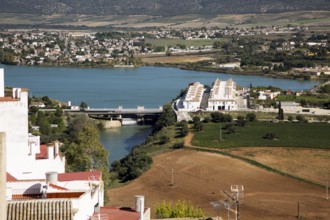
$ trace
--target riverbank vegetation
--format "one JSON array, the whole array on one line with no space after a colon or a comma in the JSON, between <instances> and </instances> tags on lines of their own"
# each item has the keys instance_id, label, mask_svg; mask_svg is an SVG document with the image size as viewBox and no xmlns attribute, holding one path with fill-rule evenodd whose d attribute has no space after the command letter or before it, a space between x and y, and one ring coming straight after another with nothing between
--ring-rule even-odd
<instances>
[{"instance_id":1,"label":"riverbank vegetation","mask_svg":"<svg viewBox=\"0 0 330 220\"><path fill-rule=\"evenodd\" d=\"M109 163L108 156L108 152L100 142L100 133L98 128L96 124L90 119L85 115L77 115L70 119L67 130L66 129L67 138L63 140L64 144L61 148L62 153L66 156L66 167L67 171L72 172L76 172L90 170L97 170L102 171L102 178L104 185L104 190L106 191L110 184ZM106 196L106 202L108 199Z\"/></svg>"},{"instance_id":2,"label":"riverbank vegetation","mask_svg":"<svg viewBox=\"0 0 330 220\"><path fill-rule=\"evenodd\" d=\"M172 111L171 104L167 104L163 106L164 112L157 121L154 128L152 134L148 136L144 143L139 145L135 146L128 155L124 158L118 161L114 161L111 166L111 178L114 186L119 182L126 182L136 178L140 176L144 172L149 169L152 163L152 156L172 149L183 148L183 140L184 136L188 133L187 123L182 122L180 123L176 123L175 113Z\"/></svg>"}]
</instances>

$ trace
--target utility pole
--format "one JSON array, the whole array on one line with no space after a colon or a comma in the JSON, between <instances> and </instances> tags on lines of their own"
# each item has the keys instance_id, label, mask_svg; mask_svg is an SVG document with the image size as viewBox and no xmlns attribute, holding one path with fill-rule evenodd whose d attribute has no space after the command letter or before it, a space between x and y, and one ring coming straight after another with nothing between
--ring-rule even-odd
<instances>
[{"instance_id":1,"label":"utility pole","mask_svg":"<svg viewBox=\"0 0 330 220\"><path fill-rule=\"evenodd\" d=\"M220 142L222 139L222 135L221 124L220 127Z\"/></svg>"},{"instance_id":2,"label":"utility pole","mask_svg":"<svg viewBox=\"0 0 330 220\"><path fill-rule=\"evenodd\" d=\"M297 218L300 219L300 205L298 201L297 206Z\"/></svg>"},{"instance_id":3,"label":"utility pole","mask_svg":"<svg viewBox=\"0 0 330 220\"><path fill-rule=\"evenodd\" d=\"M227 220L229 220L229 216L230 204L229 198L230 199L229 197L225 202L225 206L227 210Z\"/></svg>"},{"instance_id":4,"label":"utility pole","mask_svg":"<svg viewBox=\"0 0 330 220\"><path fill-rule=\"evenodd\" d=\"M326 190L326 200L329 200L328 189L329 179L327 179Z\"/></svg>"},{"instance_id":5,"label":"utility pole","mask_svg":"<svg viewBox=\"0 0 330 220\"><path fill-rule=\"evenodd\" d=\"M4 60L4 46L0 47L2 48L2 51L1 62L5 61Z\"/></svg>"},{"instance_id":6,"label":"utility pole","mask_svg":"<svg viewBox=\"0 0 330 220\"><path fill-rule=\"evenodd\" d=\"M236 200L236 220L239 220L239 202L240 201Z\"/></svg>"},{"instance_id":7,"label":"utility pole","mask_svg":"<svg viewBox=\"0 0 330 220\"><path fill-rule=\"evenodd\" d=\"M171 178L171 186L175 185L174 184L174 171L172 167Z\"/></svg>"}]
</instances>

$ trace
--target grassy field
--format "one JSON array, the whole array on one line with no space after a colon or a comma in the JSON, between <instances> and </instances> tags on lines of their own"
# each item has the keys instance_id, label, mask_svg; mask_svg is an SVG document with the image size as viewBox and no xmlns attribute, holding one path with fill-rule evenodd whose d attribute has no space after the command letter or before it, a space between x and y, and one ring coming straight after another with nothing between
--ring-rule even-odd
<instances>
[{"instance_id":1,"label":"grassy field","mask_svg":"<svg viewBox=\"0 0 330 220\"><path fill-rule=\"evenodd\" d=\"M171 56L153 57L147 57L141 58L142 62L147 64L164 63L178 64L179 63L191 63L195 62L208 60L212 60L212 58L211 57L201 56L190 56L186 55L188 56Z\"/></svg>"},{"instance_id":2,"label":"grassy field","mask_svg":"<svg viewBox=\"0 0 330 220\"><path fill-rule=\"evenodd\" d=\"M297 177L312 181L320 184L325 185L327 177L330 175L330 151L327 149L294 148L265 147L244 147L240 148L236 148L226 149L225 151L231 154L236 155L253 160L265 165Z\"/></svg>"},{"instance_id":3,"label":"grassy field","mask_svg":"<svg viewBox=\"0 0 330 220\"><path fill-rule=\"evenodd\" d=\"M330 97L325 95L323 96L312 96L304 95L296 97L295 97L291 95L280 95L279 97L278 95L278 100L283 101L299 101L304 99L305 100L309 102L316 103L321 103L328 102L330 101Z\"/></svg>"},{"instance_id":4,"label":"grassy field","mask_svg":"<svg viewBox=\"0 0 330 220\"><path fill-rule=\"evenodd\" d=\"M218 148L247 147L295 147L318 148L323 148L330 149L330 135L329 137L330 124L312 123L280 123L258 122L252 122L242 127L235 126L236 132L235 134L227 134L226 130L222 129L222 139L220 142L220 126L224 128L224 124L209 123L204 125L204 131L200 132L196 132L192 142L193 145L205 147ZM271 140L262 138L269 132L275 133L276 139Z\"/></svg>"},{"instance_id":5,"label":"grassy field","mask_svg":"<svg viewBox=\"0 0 330 220\"><path fill-rule=\"evenodd\" d=\"M193 40L175 39L146 39L145 43L148 43L156 47L158 46L162 46L163 48L166 44L167 47L171 46L175 46L179 44L184 45L185 45L188 47L192 46L196 48L204 46L213 46L213 43L216 41L225 41L229 40L224 38L222 39L205 39Z\"/></svg>"}]
</instances>

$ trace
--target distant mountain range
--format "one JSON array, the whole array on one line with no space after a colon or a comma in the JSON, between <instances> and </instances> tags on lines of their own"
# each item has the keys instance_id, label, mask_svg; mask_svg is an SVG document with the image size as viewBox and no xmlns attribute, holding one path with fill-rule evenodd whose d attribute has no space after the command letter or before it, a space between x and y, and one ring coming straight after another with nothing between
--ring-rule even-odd
<instances>
[{"instance_id":1,"label":"distant mountain range","mask_svg":"<svg viewBox=\"0 0 330 220\"><path fill-rule=\"evenodd\" d=\"M175 16L189 14L236 14L259 13L274 13L292 11L325 10L330 10L330 0L0 0L0 13L14 13L37 14L47 15L56 14L75 14L98 15L148 15Z\"/></svg>"}]
</instances>

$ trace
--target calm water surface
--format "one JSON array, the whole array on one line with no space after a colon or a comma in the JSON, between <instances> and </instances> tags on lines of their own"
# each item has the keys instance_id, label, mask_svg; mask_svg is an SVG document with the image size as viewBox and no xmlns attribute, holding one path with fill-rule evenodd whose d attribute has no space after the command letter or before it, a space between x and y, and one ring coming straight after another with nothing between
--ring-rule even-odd
<instances>
[{"instance_id":1,"label":"calm water surface","mask_svg":"<svg viewBox=\"0 0 330 220\"><path fill-rule=\"evenodd\" d=\"M267 86L270 85L284 89L299 90L306 90L311 88L319 82L313 81L300 81L268 78L259 76L247 76L182 70L174 68L150 67L143 67L131 69L86 68L46 67L6 66L0 65L0 68L5 68L5 82L6 86L29 88L30 96L46 96L63 101L71 100L73 105L79 105L82 101L86 102L89 106L102 108L123 106L125 108L135 108L140 105L151 108L158 107L168 102L179 94L180 90L186 88L189 83L197 81L209 85L217 78L224 80L231 78L241 86L248 86L251 82L254 86L261 85ZM130 151L132 147L143 142L146 137L151 131L150 127L131 126L104 131L101 135L101 140L104 146L110 150L110 161L118 160L123 157Z\"/></svg>"},{"instance_id":2,"label":"calm water surface","mask_svg":"<svg viewBox=\"0 0 330 220\"><path fill-rule=\"evenodd\" d=\"M162 105L178 95L179 91L187 87L188 83L197 81L209 85L217 78L224 80L231 78L241 86L247 86L251 83L254 85L272 85L283 89L304 90L312 88L318 82L312 81L300 81L268 78L257 76L248 76L214 73L182 70L174 68L150 67L143 67L131 69L84 68L44 67L5 66L5 82L8 86L29 88L30 95L41 96L48 96L63 101L71 100L73 105L79 105L81 101L85 101L90 107L135 107L139 105L147 107L157 107Z\"/></svg>"},{"instance_id":3,"label":"calm water surface","mask_svg":"<svg viewBox=\"0 0 330 220\"><path fill-rule=\"evenodd\" d=\"M133 146L143 143L148 135L152 132L152 126L124 126L126 127L113 128L105 130L101 134L101 141L103 144L110 152L109 158L111 163L116 160L120 159L124 157L129 153Z\"/></svg>"}]
</instances>

